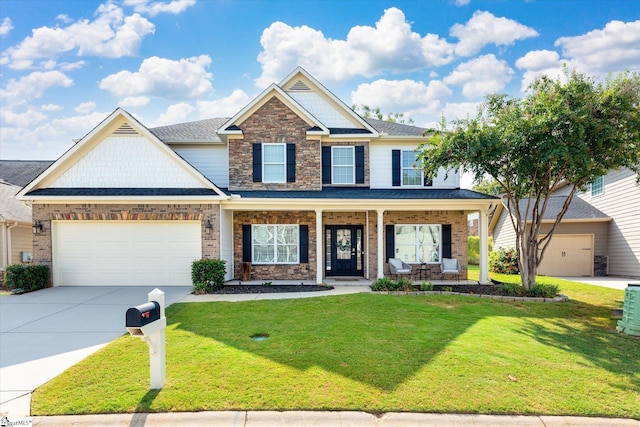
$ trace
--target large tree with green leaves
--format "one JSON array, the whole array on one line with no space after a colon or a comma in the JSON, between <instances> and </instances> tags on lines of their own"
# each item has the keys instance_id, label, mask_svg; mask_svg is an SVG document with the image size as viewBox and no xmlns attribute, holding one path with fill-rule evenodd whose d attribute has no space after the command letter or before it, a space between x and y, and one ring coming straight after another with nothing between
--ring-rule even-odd
<instances>
[{"instance_id":1,"label":"large tree with green leaves","mask_svg":"<svg viewBox=\"0 0 640 427\"><path fill-rule=\"evenodd\" d=\"M565 70L564 79L556 80L541 76L531 84L525 98L517 99L501 94L488 95L476 118L455 121L449 127L443 118L441 129L421 148L420 156L427 174L434 175L440 167L460 169L472 173L477 183L489 176L501 187L515 232L522 282L528 288L535 285L537 270L554 233L577 191L584 190L590 182L614 169L626 167L640 173L640 73L622 73L603 82L579 73ZM540 236L540 230L551 192L563 183L569 184L570 191L549 232Z\"/></svg>"}]
</instances>

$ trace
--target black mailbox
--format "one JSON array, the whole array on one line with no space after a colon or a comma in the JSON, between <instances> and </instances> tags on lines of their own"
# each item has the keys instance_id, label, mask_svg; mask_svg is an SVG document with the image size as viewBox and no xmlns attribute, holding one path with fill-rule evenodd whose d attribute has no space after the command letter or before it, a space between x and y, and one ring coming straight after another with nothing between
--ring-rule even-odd
<instances>
[{"instance_id":1,"label":"black mailbox","mask_svg":"<svg viewBox=\"0 0 640 427\"><path fill-rule=\"evenodd\" d=\"M141 327L160 319L160 305L157 301L153 301L128 309L126 313L126 327Z\"/></svg>"}]
</instances>

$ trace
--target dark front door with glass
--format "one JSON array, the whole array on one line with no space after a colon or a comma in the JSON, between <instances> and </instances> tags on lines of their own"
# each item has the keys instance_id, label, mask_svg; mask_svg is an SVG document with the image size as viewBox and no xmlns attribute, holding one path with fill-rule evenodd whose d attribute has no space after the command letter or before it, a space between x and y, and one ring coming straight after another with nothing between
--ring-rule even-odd
<instances>
[{"instance_id":1,"label":"dark front door with glass","mask_svg":"<svg viewBox=\"0 0 640 427\"><path fill-rule=\"evenodd\" d=\"M325 229L325 276L363 276L363 226L327 226Z\"/></svg>"}]
</instances>

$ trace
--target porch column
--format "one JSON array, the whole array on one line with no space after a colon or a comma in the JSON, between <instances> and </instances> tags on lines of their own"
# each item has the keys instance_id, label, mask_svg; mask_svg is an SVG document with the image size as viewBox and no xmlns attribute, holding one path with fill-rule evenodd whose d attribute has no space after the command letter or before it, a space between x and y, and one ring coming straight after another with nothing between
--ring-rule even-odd
<instances>
[{"instance_id":1,"label":"porch column","mask_svg":"<svg viewBox=\"0 0 640 427\"><path fill-rule=\"evenodd\" d=\"M321 285L323 281L323 275L324 267L323 259L324 251L323 242L322 219L322 209L315 209L316 219L316 258L317 262L316 271L317 269L316 278L316 284Z\"/></svg>"},{"instance_id":2,"label":"porch column","mask_svg":"<svg viewBox=\"0 0 640 427\"><path fill-rule=\"evenodd\" d=\"M376 210L377 214L377 278L384 278L384 273L383 269L384 265L384 238L383 240L384 232L384 225L383 218L384 210L378 209Z\"/></svg>"},{"instance_id":3,"label":"porch column","mask_svg":"<svg viewBox=\"0 0 640 427\"><path fill-rule=\"evenodd\" d=\"M488 271L488 215L487 213L489 209L485 210L481 209L479 212L478 231L479 235L479 283L484 284L489 282Z\"/></svg>"}]
</instances>

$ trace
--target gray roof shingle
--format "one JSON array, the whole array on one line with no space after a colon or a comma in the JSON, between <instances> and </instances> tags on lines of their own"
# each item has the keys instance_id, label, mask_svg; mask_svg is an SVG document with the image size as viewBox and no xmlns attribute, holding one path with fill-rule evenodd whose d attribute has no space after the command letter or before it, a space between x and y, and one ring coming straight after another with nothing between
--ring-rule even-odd
<instances>
[{"instance_id":1,"label":"gray roof shingle","mask_svg":"<svg viewBox=\"0 0 640 427\"><path fill-rule=\"evenodd\" d=\"M572 220L579 219L583 220L596 219L608 219L608 216L585 201L578 197L574 197L571 202L567 211L563 217L563 220ZM543 219L544 220L554 220L559 213L567 197L568 196L550 196ZM526 208L527 199L525 199L520 201L520 212L523 214Z\"/></svg>"},{"instance_id":2,"label":"gray roof shingle","mask_svg":"<svg viewBox=\"0 0 640 427\"><path fill-rule=\"evenodd\" d=\"M53 161L27 160L0 160L0 180L20 187L24 187L40 174L53 163Z\"/></svg>"},{"instance_id":3,"label":"gray roof shingle","mask_svg":"<svg viewBox=\"0 0 640 427\"><path fill-rule=\"evenodd\" d=\"M14 221L31 222L32 212L30 207L26 206L23 202L15 199L14 196L22 187L4 182L0 182L0 221L8 221L12 220Z\"/></svg>"},{"instance_id":4,"label":"gray roof shingle","mask_svg":"<svg viewBox=\"0 0 640 427\"><path fill-rule=\"evenodd\" d=\"M72 197L76 196L96 196L101 197L116 196L209 196L214 197L219 195L213 189L201 188L44 188L37 189L26 194L28 196L68 196Z\"/></svg>"},{"instance_id":5,"label":"gray roof shingle","mask_svg":"<svg viewBox=\"0 0 640 427\"><path fill-rule=\"evenodd\" d=\"M369 118L364 118L365 122L366 121L381 134L385 134L391 136L414 136L421 137L427 129L419 127L404 124L388 122L389 121L380 120Z\"/></svg>"},{"instance_id":6,"label":"gray roof shingle","mask_svg":"<svg viewBox=\"0 0 640 427\"><path fill-rule=\"evenodd\" d=\"M434 200L443 199L498 199L497 197L491 196L466 189L372 189L365 187L326 187L319 191L230 191L227 189L220 189L227 194L237 194L244 198L271 198L312 199L326 199L377 200L401 200L430 199Z\"/></svg>"},{"instance_id":7,"label":"gray roof shingle","mask_svg":"<svg viewBox=\"0 0 640 427\"><path fill-rule=\"evenodd\" d=\"M213 118L204 120L176 124L152 128L148 129L162 141L166 143L193 142L219 142L220 140L216 132L229 118Z\"/></svg>"}]
</instances>

